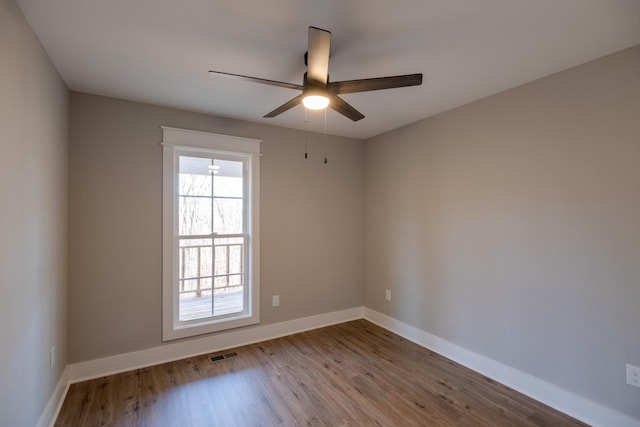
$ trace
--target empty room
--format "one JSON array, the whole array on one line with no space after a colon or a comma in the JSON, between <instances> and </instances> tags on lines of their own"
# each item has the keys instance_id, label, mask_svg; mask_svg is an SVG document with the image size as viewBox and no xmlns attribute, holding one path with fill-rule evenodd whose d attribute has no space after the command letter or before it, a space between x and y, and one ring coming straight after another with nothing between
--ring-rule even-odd
<instances>
[{"instance_id":1,"label":"empty room","mask_svg":"<svg viewBox=\"0 0 640 427\"><path fill-rule=\"evenodd\" d=\"M0 236L0 427L168 426L573 426L640 427L640 2L636 0L402 0L397 2L354 0L183 0L0 0Z\"/></svg>"}]
</instances>

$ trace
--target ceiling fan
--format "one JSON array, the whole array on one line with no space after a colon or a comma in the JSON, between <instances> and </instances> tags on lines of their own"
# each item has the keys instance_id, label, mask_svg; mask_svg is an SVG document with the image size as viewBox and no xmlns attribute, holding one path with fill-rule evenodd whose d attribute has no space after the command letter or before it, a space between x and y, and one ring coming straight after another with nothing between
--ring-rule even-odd
<instances>
[{"instance_id":1,"label":"ceiling fan","mask_svg":"<svg viewBox=\"0 0 640 427\"><path fill-rule=\"evenodd\" d=\"M302 103L307 109L322 109L329 107L348 118L354 121L362 120L365 116L337 95L411 86L422 85L422 73L345 81L330 82L328 71L330 51L331 32L314 27L309 27L308 38L308 50L305 54L305 62L308 71L304 74L302 85L294 84L212 70L208 73L232 78L302 91L302 93L265 115L264 118L272 118Z\"/></svg>"}]
</instances>

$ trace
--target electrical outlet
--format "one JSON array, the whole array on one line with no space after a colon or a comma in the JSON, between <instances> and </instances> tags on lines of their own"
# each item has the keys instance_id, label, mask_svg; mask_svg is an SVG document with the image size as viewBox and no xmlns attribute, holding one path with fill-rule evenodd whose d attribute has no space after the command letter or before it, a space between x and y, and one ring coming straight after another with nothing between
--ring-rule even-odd
<instances>
[{"instance_id":1,"label":"electrical outlet","mask_svg":"<svg viewBox=\"0 0 640 427\"><path fill-rule=\"evenodd\" d=\"M278 307L280 303L280 300L279 295L274 295L272 298L272 306L274 307Z\"/></svg>"},{"instance_id":2,"label":"electrical outlet","mask_svg":"<svg viewBox=\"0 0 640 427\"><path fill-rule=\"evenodd\" d=\"M635 366L628 364L626 366L626 378L627 384L640 388L640 367Z\"/></svg>"},{"instance_id":3,"label":"electrical outlet","mask_svg":"<svg viewBox=\"0 0 640 427\"><path fill-rule=\"evenodd\" d=\"M52 369L54 368L55 360L55 346L54 346L50 348L50 368Z\"/></svg>"},{"instance_id":4,"label":"electrical outlet","mask_svg":"<svg viewBox=\"0 0 640 427\"><path fill-rule=\"evenodd\" d=\"M387 301L391 301L391 291L387 289L385 292L385 298Z\"/></svg>"}]
</instances>

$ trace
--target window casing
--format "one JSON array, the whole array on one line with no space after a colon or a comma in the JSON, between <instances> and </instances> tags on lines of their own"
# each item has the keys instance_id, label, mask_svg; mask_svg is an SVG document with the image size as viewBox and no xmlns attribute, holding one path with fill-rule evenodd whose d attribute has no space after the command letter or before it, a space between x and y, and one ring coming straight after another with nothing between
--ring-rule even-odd
<instances>
[{"instance_id":1,"label":"window casing","mask_svg":"<svg viewBox=\"0 0 640 427\"><path fill-rule=\"evenodd\" d=\"M164 341L259 323L259 179L260 141L255 140L173 128L163 127L163 337Z\"/></svg>"}]
</instances>

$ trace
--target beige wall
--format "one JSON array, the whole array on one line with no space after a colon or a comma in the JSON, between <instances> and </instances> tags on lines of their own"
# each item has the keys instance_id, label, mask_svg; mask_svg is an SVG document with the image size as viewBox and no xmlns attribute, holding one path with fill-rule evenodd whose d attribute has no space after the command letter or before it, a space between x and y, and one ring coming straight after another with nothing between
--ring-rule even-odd
<instances>
[{"instance_id":1,"label":"beige wall","mask_svg":"<svg viewBox=\"0 0 640 427\"><path fill-rule=\"evenodd\" d=\"M365 300L366 305L438 336L632 416L640 419L640 390L625 384L625 363L640 363L640 46L597 60L374 138L366 143ZM384 289L392 289L393 300L389 303L384 300Z\"/></svg>"},{"instance_id":2,"label":"beige wall","mask_svg":"<svg viewBox=\"0 0 640 427\"><path fill-rule=\"evenodd\" d=\"M304 160L304 136L301 132L86 94L72 93L70 107L70 232L69 358L72 363L161 345L161 159L161 125L262 139L261 183L261 325L362 305L363 297L363 206L364 202L363 141L328 136L329 164L322 164L322 136L312 135L310 141L311 159ZM271 296L280 294L280 307L271 307Z\"/></svg>"},{"instance_id":3,"label":"beige wall","mask_svg":"<svg viewBox=\"0 0 640 427\"><path fill-rule=\"evenodd\" d=\"M66 364L66 276L67 254L66 246L67 166L67 128L68 96L66 88L13 0L1 0L0 5L0 51L2 56L0 70L0 239L0 424L8 426L34 426L44 409ZM49 368L49 350L53 345L57 350L54 369Z\"/></svg>"}]
</instances>

